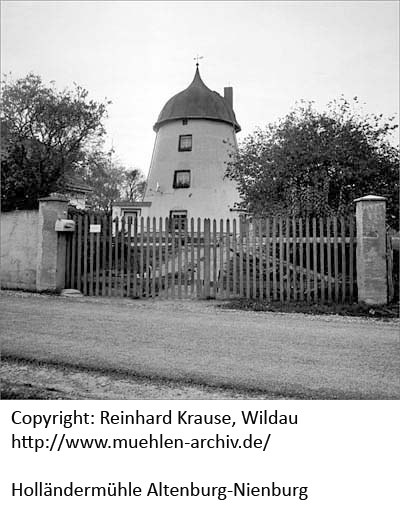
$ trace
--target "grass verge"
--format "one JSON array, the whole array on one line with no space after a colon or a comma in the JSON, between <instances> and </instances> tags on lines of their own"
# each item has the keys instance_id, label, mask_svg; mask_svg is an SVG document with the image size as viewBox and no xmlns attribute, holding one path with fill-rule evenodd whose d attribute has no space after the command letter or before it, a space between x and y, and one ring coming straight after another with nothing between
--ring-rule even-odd
<instances>
[{"instance_id":1,"label":"grass verge","mask_svg":"<svg viewBox=\"0 0 400 530\"><path fill-rule=\"evenodd\" d=\"M353 304L349 305L339 304L332 304L328 305L318 304L310 304L302 302L296 302L284 303L277 301L264 301L244 299L237 299L220 304L219 307L226 309L250 311L272 312L295 313L299 313L321 315L334 315L364 317L378 319L388 319L399 318L399 303L395 302L385 305L371 306L364 304Z\"/></svg>"}]
</instances>

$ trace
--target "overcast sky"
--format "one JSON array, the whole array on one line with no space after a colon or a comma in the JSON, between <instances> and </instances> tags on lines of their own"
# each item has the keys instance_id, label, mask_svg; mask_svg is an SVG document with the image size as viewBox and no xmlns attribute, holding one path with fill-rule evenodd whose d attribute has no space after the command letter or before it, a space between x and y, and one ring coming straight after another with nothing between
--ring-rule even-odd
<instances>
[{"instance_id":1,"label":"overcast sky","mask_svg":"<svg viewBox=\"0 0 400 530\"><path fill-rule=\"evenodd\" d=\"M203 55L200 70L203 80L210 89L223 93L223 86L233 86L235 112L242 129L238 139L286 114L298 99L314 100L321 107L342 93L349 99L356 95L364 102L369 112L390 115L399 111L399 5L397 1L258 2L244 1L155 2L59 1L2 1L2 72L12 72L13 78L24 76L29 72L39 73L46 82L54 80L58 88L71 87L74 81L86 88L93 99L102 100L107 97L113 101L106 125L109 138L113 140L116 153L124 164L148 171L155 137L152 127L162 107L169 98L189 85L194 75L196 54Z\"/></svg>"}]
</instances>

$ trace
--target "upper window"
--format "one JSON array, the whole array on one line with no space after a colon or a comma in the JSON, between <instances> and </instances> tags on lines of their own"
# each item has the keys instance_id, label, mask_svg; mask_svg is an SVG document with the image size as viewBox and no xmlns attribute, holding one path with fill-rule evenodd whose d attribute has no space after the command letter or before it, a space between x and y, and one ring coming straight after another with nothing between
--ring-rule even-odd
<instances>
[{"instance_id":1,"label":"upper window","mask_svg":"<svg viewBox=\"0 0 400 530\"><path fill-rule=\"evenodd\" d=\"M183 120L182 118L182 125L187 125L188 123L188 119L184 118Z\"/></svg>"},{"instance_id":2,"label":"upper window","mask_svg":"<svg viewBox=\"0 0 400 530\"><path fill-rule=\"evenodd\" d=\"M179 138L179 143L178 150L181 151L191 151L192 149L192 135L180 135Z\"/></svg>"},{"instance_id":3,"label":"upper window","mask_svg":"<svg viewBox=\"0 0 400 530\"><path fill-rule=\"evenodd\" d=\"M191 174L190 170L176 170L174 174L173 188L189 188L190 186Z\"/></svg>"}]
</instances>

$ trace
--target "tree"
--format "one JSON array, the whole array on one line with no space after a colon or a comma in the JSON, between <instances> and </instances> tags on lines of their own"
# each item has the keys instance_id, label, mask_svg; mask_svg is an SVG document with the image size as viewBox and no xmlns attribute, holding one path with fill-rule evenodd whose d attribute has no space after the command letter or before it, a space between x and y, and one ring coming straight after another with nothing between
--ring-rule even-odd
<instances>
[{"instance_id":1,"label":"tree","mask_svg":"<svg viewBox=\"0 0 400 530\"><path fill-rule=\"evenodd\" d=\"M143 173L139 168L135 168L126 171L124 175L120 189L121 191L121 199L132 202L142 200L144 193L146 181Z\"/></svg>"},{"instance_id":2,"label":"tree","mask_svg":"<svg viewBox=\"0 0 400 530\"><path fill-rule=\"evenodd\" d=\"M10 81L6 78L2 83L2 99L0 117L2 132L1 143L2 197L2 206L4 210L19 208L30 209L37 208L39 198L57 191L65 191L66 177L74 172L84 156L84 149L89 143L97 140L105 134L103 120L107 114L108 101L100 103L88 99L88 92L80 86L75 85L73 90L57 91L53 84L46 86L39 76L32 73L21 79Z\"/></svg>"},{"instance_id":3,"label":"tree","mask_svg":"<svg viewBox=\"0 0 400 530\"><path fill-rule=\"evenodd\" d=\"M106 213L110 213L112 208L112 204L117 201L136 201L142 199L143 192L145 183L144 176L140 169L128 169L114 157L114 150L112 149L108 152L104 152L102 143L98 143L85 153L84 159L80 162L75 170L75 175L79 177L83 182L92 188L92 192L88 196L88 206L93 210Z\"/></svg>"},{"instance_id":4,"label":"tree","mask_svg":"<svg viewBox=\"0 0 400 530\"><path fill-rule=\"evenodd\" d=\"M394 227L398 221L398 175L399 149L391 145L390 138L393 131L397 126L393 124L394 117L384 120L383 116L367 115L363 113L357 98L350 103L342 97L337 101L329 103L325 112L317 112L312 102L302 102L290 113L275 124L271 124L263 130L258 128L241 143L238 153L233 155L227 167L227 176L236 181L242 201L240 206L257 215L279 214L305 216L347 215L354 208L353 200L367 194L384 195L387 199L388 222Z\"/></svg>"},{"instance_id":5,"label":"tree","mask_svg":"<svg viewBox=\"0 0 400 530\"><path fill-rule=\"evenodd\" d=\"M117 164L112 161L112 152L105 152L99 147L85 153L84 161L80 164L79 173L79 178L93 190L87 195L87 204L90 209L106 213L110 213L113 202L120 200L120 187L125 169L121 165Z\"/></svg>"}]
</instances>

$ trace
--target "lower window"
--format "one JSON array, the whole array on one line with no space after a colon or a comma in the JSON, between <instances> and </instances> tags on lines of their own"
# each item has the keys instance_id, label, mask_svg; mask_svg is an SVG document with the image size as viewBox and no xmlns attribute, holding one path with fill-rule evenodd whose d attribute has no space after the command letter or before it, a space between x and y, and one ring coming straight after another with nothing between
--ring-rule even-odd
<instances>
[{"instance_id":1,"label":"lower window","mask_svg":"<svg viewBox=\"0 0 400 530\"><path fill-rule=\"evenodd\" d=\"M184 229L186 228L187 224L187 210L171 210L170 213L171 229L175 230Z\"/></svg>"}]
</instances>

